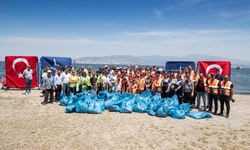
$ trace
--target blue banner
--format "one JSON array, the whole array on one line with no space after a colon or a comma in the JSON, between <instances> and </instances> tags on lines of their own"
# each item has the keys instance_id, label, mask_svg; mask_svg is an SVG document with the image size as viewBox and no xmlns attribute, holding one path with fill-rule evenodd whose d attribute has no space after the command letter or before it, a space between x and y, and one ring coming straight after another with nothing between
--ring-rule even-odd
<instances>
[{"instance_id":1,"label":"blue banner","mask_svg":"<svg viewBox=\"0 0 250 150\"><path fill-rule=\"evenodd\" d=\"M41 66L41 70L43 70L46 66L47 64L50 68L54 68L54 67L59 64L63 69L66 65L70 67L72 66L72 59L68 57L54 57L48 56L44 56L40 58Z\"/></svg>"}]
</instances>

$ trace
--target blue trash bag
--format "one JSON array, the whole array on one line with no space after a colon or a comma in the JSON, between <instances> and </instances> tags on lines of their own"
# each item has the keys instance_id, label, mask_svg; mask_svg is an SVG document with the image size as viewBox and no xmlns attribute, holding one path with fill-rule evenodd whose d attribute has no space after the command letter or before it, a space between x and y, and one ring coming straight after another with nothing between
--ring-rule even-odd
<instances>
[{"instance_id":1,"label":"blue trash bag","mask_svg":"<svg viewBox=\"0 0 250 150\"><path fill-rule=\"evenodd\" d=\"M121 109L119 105L112 105L110 106L109 106L108 110L112 112L120 112Z\"/></svg>"},{"instance_id":2,"label":"blue trash bag","mask_svg":"<svg viewBox=\"0 0 250 150\"><path fill-rule=\"evenodd\" d=\"M147 113L152 116L157 116L157 112L162 105L162 99L158 96L160 95L155 95L151 97L151 102L148 104Z\"/></svg>"},{"instance_id":3,"label":"blue trash bag","mask_svg":"<svg viewBox=\"0 0 250 150\"><path fill-rule=\"evenodd\" d=\"M120 105L121 104L121 100L118 94L112 93L111 92L112 96L113 97L111 97L105 101L105 108L107 109L111 109L109 108L113 105Z\"/></svg>"},{"instance_id":4,"label":"blue trash bag","mask_svg":"<svg viewBox=\"0 0 250 150\"><path fill-rule=\"evenodd\" d=\"M176 106L180 105L179 104L178 98L177 95L172 96L171 98L167 98L169 99L171 103L169 104Z\"/></svg>"},{"instance_id":5,"label":"blue trash bag","mask_svg":"<svg viewBox=\"0 0 250 150\"><path fill-rule=\"evenodd\" d=\"M74 105L68 105L70 106L66 106L65 113L72 113L76 111L76 106Z\"/></svg>"},{"instance_id":6,"label":"blue trash bag","mask_svg":"<svg viewBox=\"0 0 250 150\"><path fill-rule=\"evenodd\" d=\"M182 104L178 106L173 106L173 105L168 108L169 110L168 109L169 114L172 118L179 119L185 119L185 116L188 115L186 114L190 112L190 109L191 105L189 104Z\"/></svg>"},{"instance_id":7,"label":"blue trash bag","mask_svg":"<svg viewBox=\"0 0 250 150\"><path fill-rule=\"evenodd\" d=\"M76 103L75 107L76 105L76 112L79 113L87 113L88 111L88 105L84 100L80 100Z\"/></svg>"},{"instance_id":8,"label":"blue trash bag","mask_svg":"<svg viewBox=\"0 0 250 150\"><path fill-rule=\"evenodd\" d=\"M212 118L212 115L208 113L204 112L190 112L186 115L189 117L196 119Z\"/></svg>"},{"instance_id":9,"label":"blue trash bag","mask_svg":"<svg viewBox=\"0 0 250 150\"><path fill-rule=\"evenodd\" d=\"M120 112L123 113L132 113L133 109L133 107L134 101L133 96L131 96L127 95L129 96L121 100L122 102L121 103Z\"/></svg>"},{"instance_id":10,"label":"blue trash bag","mask_svg":"<svg viewBox=\"0 0 250 150\"><path fill-rule=\"evenodd\" d=\"M93 101L93 105L92 103L89 108L88 113L95 114L100 114L104 111L103 107L104 109L104 101Z\"/></svg>"},{"instance_id":11,"label":"blue trash bag","mask_svg":"<svg viewBox=\"0 0 250 150\"><path fill-rule=\"evenodd\" d=\"M148 105L144 102L141 100L137 101L139 100L136 101L136 99L133 105L133 111L137 112L142 113L146 112L147 110Z\"/></svg>"},{"instance_id":12,"label":"blue trash bag","mask_svg":"<svg viewBox=\"0 0 250 150\"><path fill-rule=\"evenodd\" d=\"M63 95L60 100L60 105L63 106L67 106L68 105L68 101L73 98L70 96Z\"/></svg>"},{"instance_id":13,"label":"blue trash bag","mask_svg":"<svg viewBox=\"0 0 250 150\"><path fill-rule=\"evenodd\" d=\"M166 99L162 99L162 102L157 105L159 106L155 108L158 108L157 112L157 116L160 117L167 117L169 112L168 113L168 109L167 109L169 106L169 101Z\"/></svg>"},{"instance_id":14,"label":"blue trash bag","mask_svg":"<svg viewBox=\"0 0 250 150\"><path fill-rule=\"evenodd\" d=\"M72 97L68 99L67 107L68 106L73 105L77 104L75 103L80 99L78 97L72 94L72 95L69 96Z\"/></svg>"}]
</instances>

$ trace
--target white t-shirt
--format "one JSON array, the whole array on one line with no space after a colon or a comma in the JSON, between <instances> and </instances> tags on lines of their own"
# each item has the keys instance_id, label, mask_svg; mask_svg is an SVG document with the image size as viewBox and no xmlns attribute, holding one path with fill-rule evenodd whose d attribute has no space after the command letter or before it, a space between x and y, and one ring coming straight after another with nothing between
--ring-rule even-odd
<instances>
[{"instance_id":1,"label":"white t-shirt","mask_svg":"<svg viewBox=\"0 0 250 150\"><path fill-rule=\"evenodd\" d=\"M69 73L67 74L65 73L61 75L63 76L62 79L63 79L63 83L69 83L70 74Z\"/></svg>"},{"instance_id":2,"label":"white t-shirt","mask_svg":"<svg viewBox=\"0 0 250 150\"><path fill-rule=\"evenodd\" d=\"M34 70L30 69L31 70L25 69L23 73L23 74L26 80L27 79L32 80L32 77L33 71Z\"/></svg>"},{"instance_id":3,"label":"white t-shirt","mask_svg":"<svg viewBox=\"0 0 250 150\"><path fill-rule=\"evenodd\" d=\"M54 79L55 85L62 85L63 77L62 75L58 76L57 74L55 77L54 75Z\"/></svg>"}]
</instances>

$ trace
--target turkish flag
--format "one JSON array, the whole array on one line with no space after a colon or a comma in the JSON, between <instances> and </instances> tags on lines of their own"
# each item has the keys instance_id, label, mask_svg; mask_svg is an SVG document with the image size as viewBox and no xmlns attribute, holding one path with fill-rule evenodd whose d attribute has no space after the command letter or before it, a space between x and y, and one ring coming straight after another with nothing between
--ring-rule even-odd
<instances>
[{"instance_id":1,"label":"turkish flag","mask_svg":"<svg viewBox=\"0 0 250 150\"><path fill-rule=\"evenodd\" d=\"M6 73L6 85L10 88L25 88L26 82L25 83L25 78L23 75L24 70L26 69L29 64L30 66L33 71L32 88L37 87L38 87L37 73L38 57L34 56L7 56L5 57Z\"/></svg>"},{"instance_id":2,"label":"turkish flag","mask_svg":"<svg viewBox=\"0 0 250 150\"><path fill-rule=\"evenodd\" d=\"M228 75L230 78L231 72L231 62L227 61L199 61L198 63L199 71L206 77L208 73L212 73L216 74L218 70L219 72L220 70L221 75L226 76L224 75Z\"/></svg>"}]
</instances>

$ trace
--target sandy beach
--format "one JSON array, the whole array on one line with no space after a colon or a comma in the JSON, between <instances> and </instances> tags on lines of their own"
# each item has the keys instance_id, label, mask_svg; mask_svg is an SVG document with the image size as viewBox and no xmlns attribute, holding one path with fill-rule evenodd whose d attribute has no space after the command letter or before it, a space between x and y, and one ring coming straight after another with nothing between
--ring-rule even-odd
<instances>
[{"instance_id":1,"label":"sandy beach","mask_svg":"<svg viewBox=\"0 0 250 150\"><path fill-rule=\"evenodd\" d=\"M40 95L40 91L34 89L31 94L26 96L23 91L17 90L12 90L6 91L0 90L0 149L79 149L156 149L222 149L226 150L231 149L250 149L250 105L249 103L250 95L235 95L236 103L231 104L231 114L229 119L214 115L212 119L196 120L189 118L182 120L176 120L169 117L165 118L160 118L138 113L126 114L105 111L104 113L99 115L87 114L77 114L79 113L68 114L64 113L65 108L56 103L45 105L40 104L43 99Z\"/></svg>"}]
</instances>

